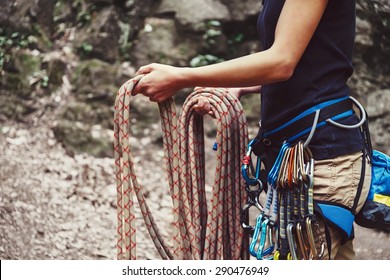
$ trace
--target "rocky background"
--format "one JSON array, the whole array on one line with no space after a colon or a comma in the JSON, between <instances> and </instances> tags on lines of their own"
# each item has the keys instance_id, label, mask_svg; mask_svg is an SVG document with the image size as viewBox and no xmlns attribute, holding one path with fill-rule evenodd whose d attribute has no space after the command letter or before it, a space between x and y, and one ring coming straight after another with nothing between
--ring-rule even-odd
<instances>
[{"instance_id":1,"label":"rocky background","mask_svg":"<svg viewBox=\"0 0 390 280\"><path fill-rule=\"evenodd\" d=\"M0 0L0 237L0 259L115 259L116 199L113 154L113 107L116 91L126 80L132 77L139 66L153 62L167 63L180 66L198 66L213 63L257 51L259 46L255 25L261 6L261 0L200 0L194 1L170 0ZM366 106L374 148L390 154L389 138L390 130L390 6L387 0L358 0L356 48L354 58L355 73L350 81L351 92ZM168 192L163 183L165 176L161 166L162 146L157 106L138 96L134 101L132 126L138 171L143 179L149 203L164 234L169 237L171 209ZM390 259L389 233L356 227L356 249L359 259ZM257 96L249 96L242 99L252 131L256 131L260 104ZM153 259L158 257L139 219L139 258ZM185 97L184 91L176 98L179 106ZM209 128L208 138L212 142L213 129Z\"/></svg>"}]
</instances>

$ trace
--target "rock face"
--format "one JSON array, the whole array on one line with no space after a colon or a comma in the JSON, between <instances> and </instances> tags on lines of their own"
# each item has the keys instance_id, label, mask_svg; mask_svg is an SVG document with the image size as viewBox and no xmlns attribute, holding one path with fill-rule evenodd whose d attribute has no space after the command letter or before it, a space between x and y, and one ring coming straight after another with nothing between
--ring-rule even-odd
<instances>
[{"instance_id":1,"label":"rock face","mask_svg":"<svg viewBox=\"0 0 390 280\"><path fill-rule=\"evenodd\" d=\"M0 121L15 120L28 123L32 114L44 114L48 109L57 111L58 118L53 128L57 137L62 141L69 151L77 152L86 151L97 156L107 156L113 153L99 153L111 144L109 138L103 141L101 148L95 147L101 145L96 142L93 149L87 148L84 142L94 143L91 136L97 128L106 131L112 129L113 102L117 88L134 74L134 69L151 62L159 62L181 66L210 64L260 50L255 24L261 8L261 1L202 0L198 1L172 0L131 0L125 1L103 0L54 1L48 0L1 0L0 21L0 102L5 105L0 107ZM350 81L351 92L368 108L374 145L385 152L390 152L387 142L390 132L388 121L390 108L386 104L390 80L390 67L387 62L390 52L389 3L385 0L357 0L357 33L354 60L355 72ZM257 119L258 110L248 109L248 119ZM69 128L79 132L74 135L68 133ZM77 140L76 134L82 136L83 140ZM64 96L64 87L70 90ZM62 139L66 135L73 140Z\"/></svg>"},{"instance_id":2,"label":"rock face","mask_svg":"<svg viewBox=\"0 0 390 280\"><path fill-rule=\"evenodd\" d=\"M389 121L390 113L389 101L390 71L390 67L388 63L384 63L390 56L390 28L389 24L390 12L390 6L387 0L375 0L373 1L357 1L357 32L354 59L355 72L350 81L350 86L352 90L352 94L358 97L366 107L369 118L370 129L374 147L388 154L390 153L389 139L390 131Z\"/></svg>"}]
</instances>

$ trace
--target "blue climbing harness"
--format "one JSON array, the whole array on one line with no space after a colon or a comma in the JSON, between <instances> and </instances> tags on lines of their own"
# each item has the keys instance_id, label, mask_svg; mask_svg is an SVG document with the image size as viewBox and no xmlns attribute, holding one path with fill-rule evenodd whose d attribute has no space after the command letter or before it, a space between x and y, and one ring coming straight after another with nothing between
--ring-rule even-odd
<instances>
[{"instance_id":1,"label":"blue climbing harness","mask_svg":"<svg viewBox=\"0 0 390 280\"><path fill-rule=\"evenodd\" d=\"M308 147L315 131L328 124L348 129L360 127L366 122L366 114L364 109L357 100L351 97L345 97L321 103L305 111L279 127L259 135L249 143L242 167L242 175L246 182L246 190L248 194L248 202L243 208L241 215L243 228L250 230L252 238L249 248L250 254L258 259L319 259L323 257L326 241L330 258L330 241L328 233L325 237L320 234L319 218L323 219L340 229L347 240L353 233L354 210L338 204L313 200L314 172L314 160ZM258 153L255 167L252 163L252 153L261 140L265 146L273 144L280 144L281 148L274 164L268 174L266 185L267 193L264 208L259 201L259 196L263 189L264 183L260 180L261 161ZM352 102L356 104L360 111L361 120L356 125L346 125L336 122L355 113L352 107ZM249 210L254 205L259 212L255 225L249 226ZM298 140L307 135L306 141ZM364 173L364 166L361 172Z\"/></svg>"}]
</instances>

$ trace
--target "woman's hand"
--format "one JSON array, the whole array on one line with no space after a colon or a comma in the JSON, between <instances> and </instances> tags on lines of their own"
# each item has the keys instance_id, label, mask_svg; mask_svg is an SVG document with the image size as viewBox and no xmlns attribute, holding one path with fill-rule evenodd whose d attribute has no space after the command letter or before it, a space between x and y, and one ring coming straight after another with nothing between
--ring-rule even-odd
<instances>
[{"instance_id":1,"label":"woman's hand","mask_svg":"<svg viewBox=\"0 0 390 280\"><path fill-rule=\"evenodd\" d=\"M148 97L151 101L158 102L162 102L173 96L176 92L185 87L185 81L184 68L182 68L166 65L154 63L142 67L137 71L136 75L144 75L134 88L133 91L133 95L142 94Z\"/></svg>"},{"instance_id":2,"label":"woman's hand","mask_svg":"<svg viewBox=\"0 0 390 280\"><path fill-rule=\"evenodd\" d=\"M195 112L202 116L206 115L207 114L214 118L215 118L215 115L213 111L212 110L211 105L207 97L199 97L197 100L197 104L193 106Z\"/></svg>"},{"instance_id":3,"label":"woman's hand","mask_svg":"<svg viewBox=\"0 0 390 280\"><path fill-rule=\"evenodd\" d=\"M194 109L196 113L203 116L207 114L211 116L213 118L217 118L212 110L212 108L208 98L204 97L199 97L197 100L197 104L193 106ZM229 93L234 96L238 99L241 97L241 88L228 88Z\"/></svg>"},{"instance_id":4,"label":"woman's hand","mask_svg":"<svg viewBox=\"0 0 390 280\"><path fill-rule=\"evenodd\" d=\"M214 118L215 118L215 114L212 110L211 105L209 101L206 97L199 97L198 100L197 104L193 107L196 112L197 113L203 116L207 114ZM239 99L243 96L249 94L260 93L261 87L262 86L253 86L255 87L235 88L228 88L228 92L232 95L238 99Z\"/></svg>"}]
</instances>

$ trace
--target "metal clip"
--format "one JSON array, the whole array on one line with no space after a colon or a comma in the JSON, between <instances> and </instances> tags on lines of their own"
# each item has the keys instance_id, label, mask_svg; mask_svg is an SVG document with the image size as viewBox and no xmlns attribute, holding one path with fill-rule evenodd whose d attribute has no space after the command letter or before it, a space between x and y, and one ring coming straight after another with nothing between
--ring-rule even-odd
<instances>
[{"instance_id":1,"label":"metal clip","mask_svg":"<svg viewBox=\"0 0 390 280\"><path fill-rule=\"evenodd\" d=\"M293 223L289 223L287 226L287 237L290 250L291 256L293 260L297 260L298 258L297 253L295 240L294 233L295 226Z\"/></svg>"},{"instance_id":2,"label":"metal clip","mask_svg":"<svg viewBox=\"0 0 390 280\"><path fill-rule=\"evenodd\" d=\"M311 253L313 257L313 259L321 259L324 253L325 249L325 244L324 240L320 234L320 228L318 223L313 216L310 216L306 217L306 230L310 247ZM320 248L320 252L317 252L317 246L314 235L313 226L312 222L314 221L314 225L316 226L316 232L319 236Z\"/></svg>"},{"instance_id":3,"label":"metal clip","mask_svg":"<svg viewBox=\"0 0 390 280\"><path fill-rule=\"evenodd\" d=\"M257 157L256 163L256 167L253 166L252 159L252 145L257 142L257 139L253 139L248 145L247 151L242 162L242 167L241 169L242 175L246 182L251 185L256 185L259 181L261 165L261 161L260 157ZM253 174L253 177L250 177L249 173Z\"/></svg>"},{"instance_id":4,"label":"metal clip","mask_svg":"<svg viewBox=\"0 0 390 280\"><path fill-rule=\"evenodd\" d=\"M303 229L303 227L302 222L297 222L296 228L296 232L297 234L299 247L302 254L303 259L307 260L310 259L311 255L310 256L311 251L311 247L307 243L308 238L305 235L306 232Z\"/></svg>"},{"instance_id":5,"label":"metal clip","mask_svg":"<svg viewBox=\"0 0 390 280\"><path fill-rule=\"evenodd\" d=\"M242 208L240 218L241 226L245 229L252 231L254 230L254 227L248 224L247 225L249 218L249 209L254 206L259 212L263 212L263 208L259 201L259 196L263 189L263 186L260 180L257 180L257 188L254 189L250 187L251 186L247 183L245 187L248 197L247 202Z\"/></svg>"},{"instance_id":6,"label":"metal clip","mask_svg":"<svg viewBox=\"0 0 390 280\"><path fill-rule=\"evenodd\" d=\"M275 247L275 243L273 239L274 234L273 233L273 229L274 225L270 222L269 218L262 215L259 215L251 244L249 250L252 256L254 256L260 260L269 259L273 259L273 252Z\"/></svg>"},{"instance_id":7,"label":"metal clip","mask_svg":"<svg viewBox=\"0 0 390 280\"><path fill-rule=\"evenodd\" d=\"M256 220L256 224L254 228L254 231L251 243L250 242L249 250L250 254L255 257L257 256L256 245L259 244L260 244L262 235L261 237L260 233L262 232L263 213L259 214L259 215Z\"/></svg>"}]
</instances>

